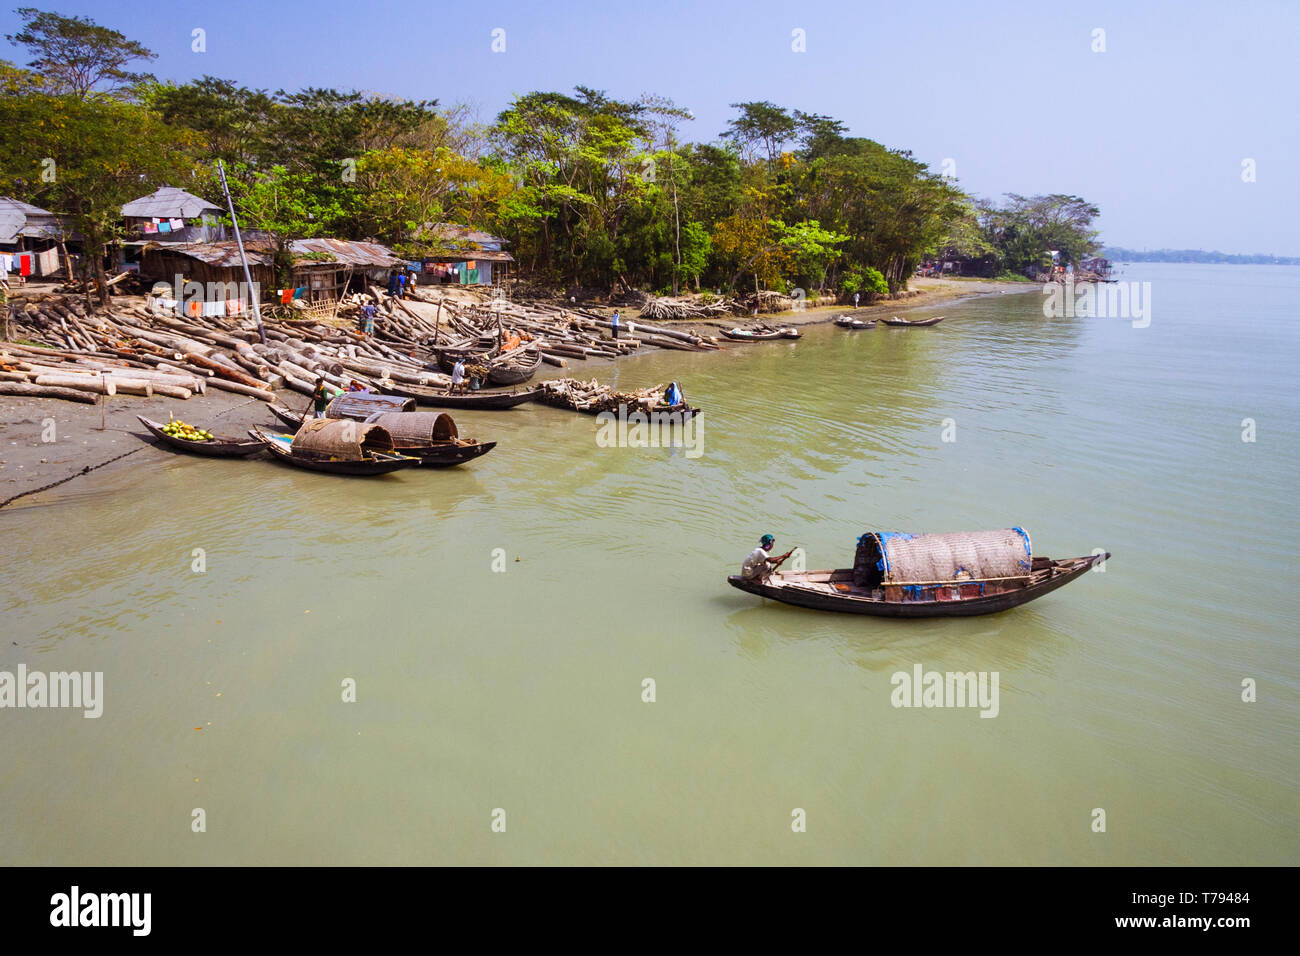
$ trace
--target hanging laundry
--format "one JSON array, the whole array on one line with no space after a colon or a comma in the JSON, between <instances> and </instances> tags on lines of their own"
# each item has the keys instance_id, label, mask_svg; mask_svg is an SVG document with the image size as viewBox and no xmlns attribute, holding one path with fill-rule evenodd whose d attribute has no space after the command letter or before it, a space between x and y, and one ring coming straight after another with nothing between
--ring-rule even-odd
<instances>
[{"instance_id":1,"label":"hanging laundry","mask_svg":"<svg viewBox=\"0 0 1300 956\"><path fill-rule=\"evenodd\" d=\"M29 276L33 274L34 258L31 253L21 253L18 258L19 260L19 272L21 276Z\"/></svg>"},{"instance_id":2,"label":"hanging laundry","mask_svg":"<svg viewBox=\"0 0 1300 956\"><path fill-rule=\"evenodd\" d=\"M170 223L166 222L162 222L158 224L158 232L163 233L169 233L171 229Z\"/></svg>"},{"instance_id":3,"label":"hanging laundry","mask_svg":"<svg viewBox=\"0 0 1300 956\"><path fill-rule=\"evenodd\" d=\"M50 275L59 270L58 251L52 248L37 255L37 266L38 270L41 275Z\"/></svg>"},{"instance_id":4,"label":"hanging laundry","mask_svg":"<svg viewBox=\"0 0 1300 956\"><path fill-rule=\"evenodd\" d=\"M280 290L280 304L287 304L291 302L294 297L294 289L290 288Z\"/></svg>"},{"instance_id":5,"label":"hanging laundry","mask_svg":"<svg viewBox=\"0 0 1300 956\"><path fill-rule=\"evenodd\" d=\"M304 285L303 287L298 287L293 290L292 299L301 299L305 296L307 289Z\"/></svg>"},{"instance_id":6,"label":"hanging laundry","mask_svg":"<svg viewBox=\"0 0 1300 956\"><path fill-rule=\"evenodd\" d=\"M158 231L158 225L153 222L142 223L143 233L148 234L156 234Z\"/></svg>"},{"instance_id":7,"label":"hanging laundry","mask_svg":"<svg viewBox=\"0 0 1300 956\"><path fill-rule=\"evenodd\" d=\"M9 254L0 254L0 271L7 273L13 271L13 256Z\"/></svg>"},{"instance_id":8,"label":"hanging laundry","mask_svg":"<svg viewBox=\"0 0 1300 956\"><path fill-rule=\"evenodd\" d=\"M466 262L466 268L473 270L477 270L477 265L476 261L472 260Z\"/></svg>"},{"instance_id":9,"label":"hanging laundry","mask_svg":"<svg viewBox=\"0 0 1300 956\"><path fill-rule=\"evenodd\" d=\"M181 218L173 218L168 221L170 226L173 231L180 230L184 227L184 220Z\"/></svg>"}]
</instances>

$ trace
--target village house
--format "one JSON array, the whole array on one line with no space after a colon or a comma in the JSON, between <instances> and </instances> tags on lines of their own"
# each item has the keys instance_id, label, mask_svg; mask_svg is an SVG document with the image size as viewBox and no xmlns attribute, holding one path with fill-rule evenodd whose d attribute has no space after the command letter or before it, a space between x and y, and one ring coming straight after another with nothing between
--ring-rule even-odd
<instances>
[{"instance_id":1,"label":"village house","mask_svg":"<svg viewBox=\"0 0 1300 956\"><path fill-rule=\"evenodd\" d=\"M224 211L214 204L177 187L163 186L152 193L125 204L120 210L126 226L135 241L178 242L209 242L225 240L226 228L221 222Z\"/></svg>"},{"instance_id":2,"label":"village house","mask_svg":"<svg viewBox=\"0 0 1300 956\"><path fill-rule=\"evenodd\" d=\"M509 265L514 260L510 253L503 250L504 239L465 225L450 223L426 223L416 236L417 241L428 243L447 251L424 255L418 264L417 282L421 284L457 284L502 285L507 277Z\"/></svg>"},{"instance_id":3,"label":"village house","mask_svg":"<svg viewBox=\"0 0 1300 956\"><path fill-rule=\"evenodd\" d=\"M22 276L41 276L63 271L65 265L60 254L60 246L65 238L63 223L56 215L33 205L8 197L0 197L0 269Z\"/></svg>"}]
</instances>

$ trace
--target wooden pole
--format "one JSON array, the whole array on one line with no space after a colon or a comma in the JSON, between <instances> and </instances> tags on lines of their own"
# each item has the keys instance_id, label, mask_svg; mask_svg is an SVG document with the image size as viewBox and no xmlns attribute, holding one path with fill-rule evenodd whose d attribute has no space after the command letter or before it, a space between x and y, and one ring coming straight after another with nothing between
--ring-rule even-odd
<instances>
[{"instance_id":1,"label":"wooden pole","mask_svg":"<svg viewBox=\"0 0 1300 956\"><path fill-rule=\"evenodd\" d=\"M240 254L250 299L251 298L261 345L267 342L261 316L259 298L252 281L251 274L228 187L222 161L218 159L218 167L220 180L230 214L237 244Z\"/></svg>"}]
</instances>

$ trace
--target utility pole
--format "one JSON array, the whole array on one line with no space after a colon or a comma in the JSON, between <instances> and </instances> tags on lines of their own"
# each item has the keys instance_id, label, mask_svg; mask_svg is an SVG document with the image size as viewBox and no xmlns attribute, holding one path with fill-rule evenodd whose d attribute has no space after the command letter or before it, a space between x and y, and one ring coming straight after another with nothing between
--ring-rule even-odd
<instances>
[{"instance_id":1,"label":"utility pole","mask_svg":"<svg viewBox=\"0 0 1300 956\"><path fill-rule=\"evenodd\" d=\"M252 304L259 336L261 344L266 345L267 341L261 317L258 290L253 283L246 255L227 183L222 161L218 159L218 167L221 184L231 218L235 236L246 279L246 284Z\"/></svg>"}]
</instances>

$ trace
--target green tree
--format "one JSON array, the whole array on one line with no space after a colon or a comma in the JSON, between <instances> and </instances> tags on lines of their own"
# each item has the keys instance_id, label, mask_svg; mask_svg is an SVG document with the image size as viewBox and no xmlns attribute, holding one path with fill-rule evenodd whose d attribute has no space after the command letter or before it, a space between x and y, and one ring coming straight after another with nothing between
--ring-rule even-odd
<instances>
[{"instance_id":1,"label":"green tree","mask_svg":"<svg viewBox=\"0 0 1300 956\"><path fill-rule=\"evenodd\" d=\"M83 17L69 17L24 6L16 11L24 22L19 32L5 36L11 43L26 46L33 57L28 66L45 79L48 92L57 95L64 94L84 99L95 92L124 99L132 86L150 78L150 74L130 71L127 66L135 61L156 59L156 55L138 42L127 39L123 34Z\"/></svg>"}]
</instances>

